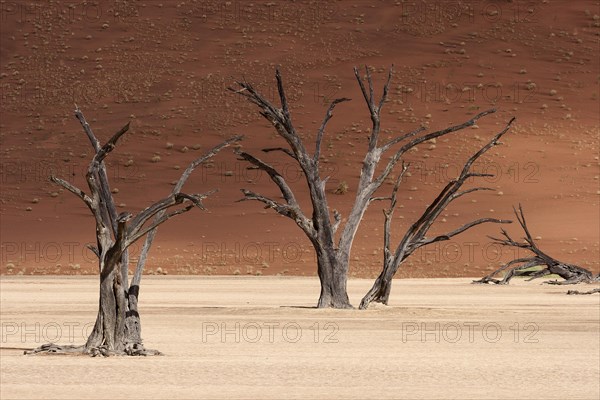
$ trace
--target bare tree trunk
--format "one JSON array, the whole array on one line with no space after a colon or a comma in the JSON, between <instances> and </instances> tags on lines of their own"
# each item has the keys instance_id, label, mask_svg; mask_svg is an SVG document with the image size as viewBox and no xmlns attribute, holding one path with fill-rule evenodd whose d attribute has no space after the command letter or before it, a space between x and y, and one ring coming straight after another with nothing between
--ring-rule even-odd
<instances>
[{"instance_id":1,"label":"bare tree trunk","mask_svg":"<svg viewBox=\"0 0 600 400\"><path fill-rule=\"evenodd\" d=\"M246 152L236 151L240 157L267 173L280 190L286 202L282 203L243 188L244 198L239 201L254 200L263 202L268 208L272 208L280 214L293 219L311 241L317 256L317 270L321 285L321 291L317 307L351 308L346 291L347 267L346 259L339 256L339 250L335 248L334 236L341 217L334 211L332 221L325 191L326 179L321 179L319 172L319 159L321 142L326 125L331 116L336 104L349 100L344 98L334 100L328 108L325 118L317 135L316 147L314 155L309 155L300 137L293 126L281 77L277 69L276 76L281 108L277 108L267 100L247 82L238 82L240 89L231 90L245 97L251 102L259 106L261 113L275 128L281 137L286 140L290 148L264 148L263 152L280 151L295 160L304 174L312 205L312 218L308 218L302 210L292 190L283 177L274 167Z\"/></svg>"},{"instance_id":2,"label":"bare tree trunk","mask_svg":"<svg viewBox=\"0 0 600 400\"><path fill-rule=\"evenodd\" d=\"M122 276L120 272L120 264L119 260L107 260L107 264L105 268L106 273L101 274L100 278L99 309L95 325L85 345L85 351L90 352L100 348L108 352L121 352L130 353L143 348L142 344L141 337L130 337L129 332L125 329L128 310L127 291L122 281Z\"/></svg>"},{"instance_id":3,"label":"bare tree trunk","mask_svg":"<svg viewBox=\"0 0 600 400\"><path fill-rule=\"evenodd\" d=\"M334 251L325 252L317 251L317 259L318 273L321 284L321 289L317 307L320 308L352 308L347 293L347 274L344 267L344 264L338 261Z\"/></svg>"},{"instance_id":4,"label":"bare tree trunk","mask_svg":"<svg viewBox=\"0 0 600 400\"><path fill-rule=\"evenodd\" d=\"M130 355L148 355L161 354L157 351L145 349L142 343L141 332L141 325L138 308L139 285L148 252L158 226L175 216L185 213L195 207L205 209L201 201L213 192L202 194L185 194L180 191L193 169L231 143L241 140L239 136L234 137L211 149L208 153L192 162L182 175L178 183L169 196L156 202L134 216L126 211L117 216L104 165L104 159L115 147L119 138L129 130L129 123L118 132L102 147L94 135L80 110L76 109L75 114L82 125L95 150L95 154L88 168L86 178L90 194L59 178L51 177L52 181L78 196L89 208L96 221L97 247L89 246L98 258L100 279L99 304L95 325L84 346L60 346L52 344L44 345L25 354L32 354L43 352L83 352L93 355L125 354ZM128 281L128 248L145 235L146 239L131 285ZM173 211L172 208L183 203L186 205Z\"/></svg>"}]
</instances>

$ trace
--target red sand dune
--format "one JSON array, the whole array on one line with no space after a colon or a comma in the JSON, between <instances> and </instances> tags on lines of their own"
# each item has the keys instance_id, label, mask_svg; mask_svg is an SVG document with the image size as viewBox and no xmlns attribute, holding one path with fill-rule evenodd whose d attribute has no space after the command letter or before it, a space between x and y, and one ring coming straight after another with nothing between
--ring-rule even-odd
<instances>
[{"instance_id":1,"label":"red sand dune","mask_svg":"<svg viewBox=\"0 0 600 400\"><path fill-rule=\"evenodd\" d=\"M332 1L178 2L150 0L143 2L100 1L95 5L8 1L1 3L1 183L0 204L2 255L1 274L94 274L97 267L84 244L95 241L93 222L82 202L48 182L51 171L83 187L83 175L91 148L73 115L74 103L81 107L98 137L105 140L129 120L133 128L107 162L119 209L135 212L168 193L184 167L209 147L234 134L245 134L244 149L257 154L261 148L283 144L252 107L225 89L237 79L248 79L274 100L274 68L280 66L290 97L294 121L310 148L329 101L337 96L354 99L338 107L326 133L323 175L331 175L330 191L344 180L350 186L347 194L330 196L331 206L346 215L353 197L370 121L351 67L372 65L377 88L381 88L388 66L394 65L392 88L382 119L385 139L427 123L431 131L465 121L477 112L494 106L499 112L481 122L478 129L463 130L407 156L414 169L401 188L394 239L414 220L470 154L514 115L518 121L500 146L489 153L477 168L498 174L485 182L497 191L475 194L452 205L434 230L441 233L480 216L512 217L512 206L522 202L530 227L543 250L558 258L599 272L599 41L599 3L586 1L542 2L508 1L456 2ZM242 186L274 196L278 194L266 175L247 170L228 148L191 178L186 188L194 193L218 188L220 192L206 200L207 212L194 211L161 227L146 269L152 273L159 267L170 274L315 274L315 261L308 242L292 222L251 202L237 203ZM498 233L499 226L481 226L445 244L417 253L398 274L402 277L447 277L483 275L514 255L511 250L491 247L485 235ZM383 217L378 203L367 212L353 248L352 276L373 276L381 266ZM264 157L279 165L306 203L306 192L292 163L271 153ZM517 225L507 227L516 238L522 236ZM392 188L384 184L382 196Z\"/></svg>"}]
</instances>

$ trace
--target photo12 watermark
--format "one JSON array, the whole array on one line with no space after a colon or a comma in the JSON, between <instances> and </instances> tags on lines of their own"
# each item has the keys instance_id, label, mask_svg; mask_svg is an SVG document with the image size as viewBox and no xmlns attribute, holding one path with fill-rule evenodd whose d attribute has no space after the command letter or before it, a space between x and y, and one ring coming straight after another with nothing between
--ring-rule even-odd
<instances>
[{"instance_id":1,"label":"photo12 watermark","mask_svg":"<svg viewBox=\"0 0 600 400\"><path fill-rule=\"evenodd\" d=\"M277 322L259 322L255 321L239 322L221 322L208 321L202 322L201 339L202 343L291 343L306 342L324 344L336 344L340 342L338 335L340 329L337 323L333 322L317 322L307 325L306 320L301 323L295 321Z\"/></svg>"},{"instance_id":2,"label":"photo12 watermark","mask_svg":"<svg viewBox=\"0 0 600 400\"><path fill-rule=\"evenodd\" d=\"M468 343L470 344L480 342L489 343L508 342L527 344L537 344L540 342L538 334L540 330L538 324L531 322L522 323L516 322L509 325L504 325L497 322L456 321L448 322L429 322L407 321L401 323L401 339L402 343L416 342L425 343Z\"/></svg>"},{"instance_id":3,"label":"photo12 watermark","mask_svg":"<svg viewBox=\"0 0 600 400\"><path fill-rule=\"evenodd\" d=\"M538 103L542 92L538 86L533 82L525 80L518 80L507 82L491 81L456 81L450 80L446 81L424 80L402 81L397 85L397 89L391 94L390 99L399 101L404 104L426 103L453 104L484 104L488 105L509 104Z\"/></svg>"},{"instance_id":4,"label":"photo12 watermark","mask_svg":"<svg viewBox=\"0 0 600 400\"><path fill-rule=\"evenodd\" d=\"M34 343L38 344L49 343L58 343L58 342L71 344L85 341L93 330L94 322L84 323L71 321L55 322L43 322L5 321L0 324L1 344L14 343Z\"/></svg>"},{"instance_id":5,"label":"photo12 watermark","mask_svg":"<svg viewBox=\"0 0 600 400\"><path fill-rule=\"evenodd\" d=\"M74 184L83 187L87 186L85 179L89 166L88 162L82 159L68 162L61 161L7 160L0 161L0 183L5 184L14 184L16 185L28 183L45 184L49 182L51 176L65 179ZM108 179L111 181L122 183L132 183L140 181L142 173L139 166L134 163L114 163L107 168ZM86 155L86 159L93 157ZM60 187L56 186L57 192Z\"/></svg>"},{"instance_id":6,"label":"photo12 watermark","mask_svg":"<svg viewBox=\"0 0 600 400\"><path fill-rule=\"evenodd\" d=\"M314 249L308 242L297 240L278 241L274 240L257 241L253 240L239 241L208 241L202 241L180 256L181 260L175 260L173 265L177 267L181 263L206 267L234 266L239 267L260 267L259 271L274 266L286 267L306 264L316 265L317 259ZM1 254L0 261L11 272L21 265L34 264L50 268L57 273L62 268L76 270L86 267L98 267L98 258L90 248L95 246L95 242L61 241L4 241L0 243ZM417 249L407 261L411 264L428 264L432 263L457 264L490 263L498 266L506 259L514 259L526 256L527 250L516 247L507 247L491 241L473 241L447 240L431 244ZM129 247L131 263L135 261L141 247L140 243L135 243Z\"/></svg>"}]
</instances>

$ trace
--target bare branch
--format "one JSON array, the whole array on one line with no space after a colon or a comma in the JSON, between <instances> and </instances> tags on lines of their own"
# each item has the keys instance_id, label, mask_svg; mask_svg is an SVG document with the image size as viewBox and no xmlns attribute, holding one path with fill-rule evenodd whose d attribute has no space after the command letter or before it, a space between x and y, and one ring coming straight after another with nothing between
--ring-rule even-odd
<instances>
[{"instance_id":1,"label":"bare branch","mask_svg":"<svg viewBox=\"0 0 600 400\"><path fill-rule=\"evenodd\" d=\"M426 129L423 125L415 130L391 140L386 143L382 146L381 147L381 151L383 152L387 151L390 147L400 142L416 135Z\"/></svg>"},{"instance_id":2,"label":"bare branch","mask_svg":"<svg viewBox=\"0 0 600 400\"><path fill-rule=\"evenodd\" d=\"M253 156L248 153L241 151L236 151L236 154L240 156L247 161L256 166L267 173L273 181L279 187L282 194L288 204L295 207L298 207L298 203L291 189L283 177L275 168L259 159Z\"/></svg>"},{"instance_id":3,"label":"bare branch","mask_svg":"<svg viewBox=\"0 0 600 400\"><path fill-rule=\"evenodd\" d=\"M301 139L296 132L293 126L289 112L289 108L280 72L277 69L276 74L279 95L282 109L278 108L254 89L252 85L246 82L236 82L244 90L237 90L233 88L228 89L235 93L244 96L251 102L260 108L260 114L272 124L282 138L283 137L289 145L294 156L305 173L309 173L311 166L309 162L313 158L309 158Z\"/></svg>"},{"instance_id":4,"label":"bare branch","mask_svg":"<svg viewBox=\"0 0 600 400\"><path fill-rule=\"evenodd\" d=\"M487 176L483 174L478 175L476 174L469 174L469 171L474 162L490 149L495 146L499 144L500 139L510 128L512 124L516 119L514 116L507 124L502 131L497 134L483 147L470 158L465 164L462 171L461 176L465 179L471 176ZM488 113L492 111L489 109Z\"/></svg>"},{"instance_id":5,"label":"bare branch","mask_svg":"<svg viewBox=\"0 0 600 400\"><path fill-rule=\"evenodd\" d=\"M100 254L98 248L90 244L87 244L86 247L93 252L96 256L96 257L100 258Z\"/></svg>"},{"instance_id":6,"label":"bare branch","mask_svg":"<svg viewBox=\"0 0 600 400\"><path fill-rule=\"evenodd\" d=\"M390 204L389 208L383 210L384 218L384 252L383 267L384 269L389 268L391 261L392 263L391 238L391 223L397 202L397 193L403 178L409 168L409 164L402 162L402 169L395 182L390 198Z\"/></svg>"},{"instance_id":7,"label":"bare branch","mask_svg":"<svg viewBox=\"0 0 600 400\"><path fill-rule=\"evenodd\" d=\"M594 289L587 291L583 291L581 292L577 290L569 290L567 293L567 295L590 295L596 293L600 293L600 288L594 288Z\"/></svg>"},{"instance_id":8,"label":"bare branch","mask_svg":"<svg viewBox=\"0 0 600 400\"><path fill-rule=\"evenodd\" d=\"M54 177L56 176L51 176L50 179L52 182L64 188L77 196L82 200L83 200L86 205L91 208L92 204L91 198L80 189L76 187L70 183L60 178Z\"/></svg>"},{"instance_id":9,"label":"bare branch","mask_svg":"<svg viewBox=\"0 0 600 400\"><path fill-rule=\"evenodd\" d=\"M161 213L160 216L157 213L157 218L154 219L150 225L143 229L138 231L130 237L128 239L125 243L125 248L130 246L142 237L150 232L155 231L159 225L176 216L184 213L189 211L194 208L197 204L190 204L182 208L174 211L170 213Z\"/></svg>"},{"instance_id":10,"label":"bare branch","mask_svg":"<svg viewBox=\"0 0 600 400\"><path fill-rule=\"evenodd\" d=\"M285 93L283 84L279 68L276 68L276 78L278 91L280 98L283 114L286 121L291 121L291 119L289 111L289 107Z\"/></svg>"},{"instance_id":11,"label":"bare branch","mask_svg":"<svg viewBox=\"0 0 600 400\"><path fill-rule=\"evenodd\" d=\"M383 182L405 152L423 142L461 130L474 125L479 119L489 114L496 113L495 108L481 112L469 120L461 124L452 126L448 128L434 132L428 134L414 139L402 146L394 155L390 160L382 173L374 180L377 182ZM504 131L499 134L501 136L506 132L514 120L514 117L508 124ZM493 145L497 144L495 140Z\"/></svg>"},{"instance_id":12,"label":"bare branch","mask_svg":"<svg viewBox=\"0 0 600 400\"><path fill-rule=\"evenodd\" d=\"M302 212L298 205L284 204L278 202L267 197L246 189L241 189L241 190L245 197L237 201L239 202L250 200L254 200L259 201L265 204L265 208L271 208L281 215L285 216L294 220L299 227L304 231L309 238L314 239L316 238L316 232L313 225L312 220L308 219Z\"/></svg>"},{"instance_id":13,"label":"bare branch","mask_svg":"<svg viewBox=\"0 0 600 400\"><path fill-rule=\"evenodd\" d=\"M493 191L497 190L492 188L486 187L475 187L462 191L458 191L451 195L450 197L450 201L452 201L465 195L478 191Z\"/></svg>"},{"instance_id":14,"label":"bare branch","mask_svg":"<svg viewBox=\"0 0 600 400\"><path fill-rule=\"evenodd\" d=\"M392 200L391 199L391 197L389 196L385 197L371 197L369 200L369 202L382 201Z\"/></svg>"},{"instance_id":15,"label":"bare branch","mask_svg":"<svg viewBox=\"0 0 600 400\"><path fill-rule=\"evenodd\" d=\"M337 104L343 102L352 100L347 98L337 98L331 103L327 111L324 119L318 131L317 136L314 156L313 157L314 163L318 163L319 158L320 156L322 139L323 137L325 128L328 122L331 118L333 114L333 111Z\"/></svg>"},{"instance_id":16,"label":"bare branch","mask_svg":"<svg viewBox=\"0 0 600 400\"><path fill-rule=\"evenodd\" d=\"M369 108L370 111L372 111L371 104L372 106L372 102L367 91L367 90L364 85L363 80L359 72L357 67L354 67L354 73L362 93L366 103ZM368 68L367 71L368 73Z\"/></svg>"},{"instance_id":17,"label":"bare branch","mask_svg":"<svg viewBox=\"0 0 600 400\"><path fill-rule=\"evenodd\" d=\"M183 173L171 192L174 194L180 192L191 174L198 166L215 155L224 148L243 139L243 136L234 136L215 146L206 153L192 161ZM155 227L146 231L147 235L139 257L130 287L139 287L147 256L154 239L157 231L156 227L161 224L161 222L165 212L164 210L157 213L154 218L152 225L150 225ZM201 199L202 199L214 193L214 190L202 195ZM137 297L137 293L132 294Z\"/></svg>"},{"instance_id":18,"label":"bare branch","mask_svg":"<svg viewBox=\"0 0 600 400\"><path fill-rule=\"evenodd\" d=\"M380 130L380 116L381 110L387 98L390 83L393 72L393 66L388 73L387 80L384 85L382 95L377 107L375 106L374 89L369 69L366 66L367 81L369 86L368 93L363 80L360 75L357 68L355 66L354 73L370 113L372 125L367 152L364 158L353 206L349 214L346 222L338 241L338 250L345 255L349 255L354 238L361 220L365 212L372 200L372 196L384 181L387 174L381 179L377 181L373 181L373 177L383 152L382 149L377 147Z\"/></svg>"},{"instance_id":19,"label":"bare branch","mask_svg":"<svg viewBox=\"0 0 600 400\"><path fill-rule=\"evenodd\" d=\"M94 134L91 128L80 109L75 105L76 109L75 110L75 115L78 120L82 126L92 146L97 153L101 148L100 143Z\"/></svg>"},{"instance_id":20,"label":"bare branch","mask_svg":"<svg viewBox=\"0 0 600 400\"><path fill-rule=\"evenodd\" d=\"M389 90L389 84L390 84L393 73L393 64L389 67L388 76L385 84L384 85L382 94L378 107L378 114L382 108L384 103L387 99L388 94Z\"/></svg>"},{"instance_id":21,"label":"bare branch","mask_svg":"<svg viewBox=\"0 0 600 400\"><path fill-rule=\"evenodd\" d=\"M539 258L535 257L529 257L527 258L521 258L512 260L507 263L503 265L497 270L493 273L479 280L474 281L471 283L487 283L491 282L497 284L507 284L517 271L536 266L540 264ZM513 267L505 277L501 280L493 278L493 276L511 267L516 264L520 264L519 266Z\"/></svg>"},{"instance_id":22,"label":"bare branch","mask_svg":"<svg viewBox=\"0 0 600 400\"><path fill-rule=\"evenodd\" d=\"M522 228L526 235L526 241L533 247L531 248L535 247L533 239L530 233L526 223L525 218L521 204L519 204L519 212L516 211L513 206L513 209Z\"/></svg>"},{"instance_id":23,"label":"bare branch","mask_svg":"<svg viewBox=\"0 0 600 400\"><path fill-rule=\"evenodd\" d=\"M462 196L476 191L487 190L492 190L494 189L483 187L478 187L459 192L458 191L469 177L482 176L483 174L470 173L470 169L476 160L484 154L491 148L499 144L499 140L508 130L515 119L513 117L501 132L497 134L487 143L469 158L466 162L458 178L448 183L441 193L427 209L419 221L414 224L421 227L417 230L416 237L422 238L439 215L452 201Z\"/></svg>"},{"instance_id":24,"label":"bare branch","mask_svg":"<svg viewBox=\"0 0 600 400\"><path fill-rule=\"evenodd\" d=\"M430 239L424 238L419 242L418 247L421 247L435 242L448 240L453 237L475 226L485 223L489 223L508 224L513 222L510 220L505 220L493 218L483 218L470 222L452 231L442 235L439 235L435 237Z\"/></svg>"},{"instance_id":25,"label":"bare branch","mask_svg":"<svg viewBox=\"0 0 600 400\"><path fill-rule=\"evenodd\" d=\"M97 191L98 196L103 200L99 202L99 210L93 214L97 216L97 222L100 223L100 219L103 224L112 228L113 235L116 239L118 229L117 218L117 213L113 198L111 194L104 162L100 161L96 166L93 162L89 165L96 169L95 174L95 179L99 187ZM101 150L100 143L93 132L80 109L76 105L75 116L79 121L90 142L95 153L98 154ZM128 275L128 254L126 250L122 256L121 264L122 272L122 281L127 283ZM124 128L116 134L121 136L127 129ZM113 145L117 143L115 138ZM88 184L91 182L88 179Z\"/></svg>"},{"instance_id":26,"label":"bare branch","mask_svg":"<svg viewBox=\"0 0 600 400\"><path fill-rule=\"evenodd\" d=\"M372 123L372 128L369 140L368 152L372 152L376 149L380 130L380 115L381 109L387 98L389 90L389 86L393 72L393 66L389 68L387 79L384 85L381 98L380 99L377 106L375 105L374 92L374 86L369 68L365 64L365 72L368 85L368 90L365 86L363 78L361 77L357 67L354 67L354 73L364 98L369 110Z\"/></svg>"},{"instance_id":27,"label":"bare branch","mask_svg":"<svg viewBox=\"0 0 600 400\"><path fill-rule=\"evenodd\" d=\"M369 68L366 64L365 67L365 71L367 79L369 91L369 105L372 110L376 109L375 108L374 101L374 91L372 79Z\"/></svg>"},{"instance_id":28,"label":"bare branch","mask_svg":"<svg viewBox=\"0 0 600 400\"><path fill-rule=\"evenodd\" d=\"M217 145L212 148L207 152L201 156L192 161L186 169L182 174L177 183L174 187L172 193L177 193L181 191L185 183L193 171L200 165L205 161L215 156L218 152L232 144L242 140L244 136L238 135L232 137Z\"/></svg>"},{"instance_id":29,"label":"bare branch","mask_svg":"<svg viewBox=\"0 0 600 400\"><path fill-rule=\"evenodd\" d=\"M288 204L284 204L267 197L246 189L240 189L245 196L241 199L236 201L239 202L251 200L256 200L262 202L267 206L264 208L271 208L273 209L282 215L292 217L293 213L293 207Z\"/></svg>"},{"instance_id":30,"label":"bare branch","mask_svg":"<svg viewBox=\"0 0 600 400\"><path fill-rule=\"evenodd\" d=\"M92 162L93 163L98 162L96 163L101 163L108 154L114 149L119 138L123 135L128 131L130 126L130 121L127 124L111 137L107 143L102 146L100 150L98 150Z\"/></svg>"},{"instance_id":31,"label":"bare branch","mask_svg":"<svg viewBox=\"0 0 600 400\"><path fill-rule=\"evenodd\" d=\"M190 195L183 193L174 193L176 194L171 194L167 197L156 202L143 210L134 217L129 224L129 236L135 236L137 233L148 220L160 212L175 205L183 203L185 201L191 201L193 204L201 209L204 209L201 200L204 195L197 194L195 195Z\"/></svg>"},{"instance_id":32,"label":"bare branch","mask_svg":"<svg viewBox=\"0 0 600 400\"><path fill-rule=\"evenodd\" d=\"M261 150L266 153L277 151L280 151L286 154L297 161L297 157L296 156L290 149L281 147L276 147L272 148L265 148Z\"/></svg>"}]
</instances>

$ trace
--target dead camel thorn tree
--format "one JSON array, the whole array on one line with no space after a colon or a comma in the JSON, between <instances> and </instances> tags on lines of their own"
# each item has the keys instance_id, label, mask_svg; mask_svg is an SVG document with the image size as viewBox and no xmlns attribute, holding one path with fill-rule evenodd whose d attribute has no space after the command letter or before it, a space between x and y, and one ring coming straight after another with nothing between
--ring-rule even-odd
<instances>
[{"instance_id":1,"label":"dead camel thorn tree","mask_svg":"<svg viewBox=\"0 0 600 400\"><path fill-rule=\"evenodd\" d=\"M320 161L321 147L326 128L336 106L351 99L339 98L332 101L317 132L313 153L309 152L293 124L280 71L276 69L276 79L280 105L276 106L264 97L248 81L237 82L237 86L229 89L233 92L244 97L259 108L260 113L287 143L288 147L265 148L263 152L281 151L294 160L304 174L312 205L312 215L308 216L301 208L292 190L280 172L271 165L246 152L238 151L239 156L257 168L266 172L281 191L284 203L243 188L244 200L260 201L280 214L292 219L308 237L316 252L318 275L320 279L321 289L317 307L352 308L346 290L350 254L354 238L361 220L370 203L378 198L372 197L408 150L426 141L458 131L475 124L477 120L496 111L488 110L477 114L467 122L424 135L417 136L426 128L422 127L383 143L379 140L381 111L387 99L393 69L390 68L381 96L376 100L370 70L365 66L365 76L361 76L358 69L354 67L354 73L369 112L372 126L353 205L343 225L341 215L336 210L330 211L326 191L328 177L320 178ZM377 172L377 167L383 155L394 146L401 142L405 143L393 153L381 171ZM341 232L336 240L337 230Z\"/></svg>"},{"instance_id":2,"label":"dead camel thorn tree","mask_svg":"<svg viewBox=\"0 0 600 400\"><path fill-rule=\"evenodd\" d=\"M388 305L393 277L399 269L403 261L419 248L436 242L445 241L478 225L486 223L511 223L512 221L493 218L482 218L469 222L450 232L429 238L425 236L436 220L451 202L463 196L474 192L494 189L486 187L475 187L464 190L460 190L465 182L470 178L485 177L493 177L493 174L471 172L471 168L476 161L490 149L500 144L499 140L509 129L514 119L513 117L503 130L496 135L485 145L470 157L465 163L461 172L457 178L450 181L442 190L435 199L426 209L418 220L414 222L406 232L394 251L392 252L390 236L392 218L397 202L397 194L402 178L409 167L403 164L402 170L397 179L393 188L389 208L384 210L384 257L382 271L367 294L363 298L360 305L361 310L367 308L371 302L379 302Z\"/></svg>"},{"instance_id":3,"label":"dead camel thorn tree","mask_svg":"<svg viewBox=\"0 0 600 400\"><path fill-rule=\"evenodd\" d=\"M140 318L138 308L139 287L148 252L156 233L157 227L171 218L189 211L195 207L205 209L201 201L214 192L199 194L186 194L181 191L184 184L196 167L232 143L242 140L240 136L233 137L216 146L192 162L183 173L169 195L146 208L136 215L126 212L117 213L113 197L110 189L104 160L115 148L119 139L129 130L129 122L102 146L78 107L74 114L81 124L95 152L86 172L86 179L89 189L87 193L63 179L52 176L51 181L74 194L82 200L95 218L97 246L89 246L99 259L100 288L99 295L99 309L94 327L84 346L61 346L50 343L24 353L29 354L41 353L86 353L92 355L157 355L158 351L145 349L142 343ZM146 239L133 276L130 282L128 275L128 247L146 235Z\"/></svg>"},{"instance_id":4,"label":"dead camel thorn tree","mask_svg":"<svg viewBox=\"0 0 600 400\"><path fill-rule=\"evenodd\" d=\"M590 283L600 281L600 275L596 276L588 270L578 266L561 262L553 258L539 249L530 232L526 222L522 206L519 204L518 210L513 207L514 212L525 235L522 242L513 240L509 234L503 229L501 232L504 238L489 237L495 242L503 246L514 247L524 249L532 253L531 257L525 257L514 259L503 265L498 269L479 280L472 282L479 284L491 283L496 284L508 284L510 280L516 276L526 276L530 277L528 281L552 274L558 275L563 281L554 280L543 282L548 284L565 285L583 283ZM493 278L502 272L505 272L503 279ZM544 266L544 268L534 271L531 267ZM588 293L586 291L584 294L596 293L599 290L595 289ZM573 290L571 294L582 294Z\"/></svg>"}]
</instances>

